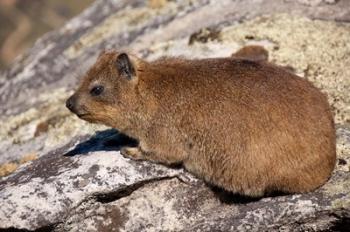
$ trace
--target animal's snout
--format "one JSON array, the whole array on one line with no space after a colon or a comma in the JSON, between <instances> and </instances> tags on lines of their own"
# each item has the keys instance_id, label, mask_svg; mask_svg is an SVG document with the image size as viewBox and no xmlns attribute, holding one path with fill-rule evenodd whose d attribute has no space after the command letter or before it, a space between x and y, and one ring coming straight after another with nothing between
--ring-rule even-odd
<instances>
[{"instance_id":1,"label":"animal's snout","mask_svg":"<svg viewBox=\"0 0 350 232\"><path fill-rule=\"evenodd\" d=\"M72 96L68 98L66 102L66 106L71 112L76 113L76 98L73 94Z\"/></svg>"}]
</instances>

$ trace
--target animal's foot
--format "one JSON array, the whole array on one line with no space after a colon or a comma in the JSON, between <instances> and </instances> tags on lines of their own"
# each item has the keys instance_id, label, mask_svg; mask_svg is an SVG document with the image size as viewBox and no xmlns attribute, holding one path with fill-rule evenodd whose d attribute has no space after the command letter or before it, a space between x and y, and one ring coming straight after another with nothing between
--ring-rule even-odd
<instances>
[{"instance_id":1,"label":"animal's foot","mask_svg":"<svg viewBox=\"0 0 350 232\"><path fill-rule=\"evenodd\" d=\"M120 152L124 157L129 158L135 160L145 160L145 159L140 148L138 147L123 147L120 151Z\"/></svg>"}]
</instances>

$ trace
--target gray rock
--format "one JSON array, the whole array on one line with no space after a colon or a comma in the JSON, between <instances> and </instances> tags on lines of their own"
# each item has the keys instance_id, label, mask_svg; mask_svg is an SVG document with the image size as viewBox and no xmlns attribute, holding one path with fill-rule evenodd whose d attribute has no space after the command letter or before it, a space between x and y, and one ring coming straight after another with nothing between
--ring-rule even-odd
<instances>
[{"instance_id":1,"label":"gray rock","mask_svg":"<svg viewBox=\"0 0 350 232\"><path fill-rule=\"evenodd\" d=\"M121 144L129 144L125 138L112 130L106 130L90 138L86 137L76 138L69 144L51 152L34 161L29 165L23 167L14 174L5 178L0 182L1 196L0 219L2 228L23 228L32 230L61 222L70 211L79 206L89 199L103 200L116 199L145 184L150 182L183 175L181 169L176 170L147 162L135 162L122 157L118 150Z\"/></svg>"},{"instance_id":2,"label":"gray rock","mask_svg":"<svg viewBox=\"0 0 350 232\"><path fill-rule=\"evenodd\" d=\"M94 3L90 8L58 30L45 35L26 53L15 61L12 67L0 74L0 164L11 164L19 167L13 173L0 179L0 230L18 229L56 231L326 231L331 230L340 231L350 227L350 73L349 69L350 1L309 1L237 0L211 1L207 0L167 1L159 5L136 0L128 1L101 0ZM272 61L281 65L291 65L298 74L310 80L328 95L334 112L337 126L337 147L338 163L330 182L312 193L251 199L229 194L206 184L179 168L172 168L146 162L136 162L122 157L118 149L125 143L136 143L105 127L93 126L78 119L65 109L64 101L71 93L80 77L93 62L102 49L130 50L142 57L152 60L164 55L182 55L194 57L208 57L227 56L245 44L262 44L269 50ZM28 154L34 153L38 159L23 164L19 161Z\"/></svg>"}]
</instances>

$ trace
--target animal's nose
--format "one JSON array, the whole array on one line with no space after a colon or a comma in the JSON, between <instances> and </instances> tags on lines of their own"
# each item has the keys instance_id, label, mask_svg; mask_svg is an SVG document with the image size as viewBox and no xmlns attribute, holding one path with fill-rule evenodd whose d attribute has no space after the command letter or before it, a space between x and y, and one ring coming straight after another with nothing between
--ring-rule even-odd
<instances>
[{"instance_id":1,"label":"animal's nose","mask_svg":"<svg viewBox=\"0 0 350 232\"><path fill-rule=\"evenodd\" d=\"M71 111L74 112L75 104L77 103L75 103L76 101L74 95L72 96L71 97L67 99L66 103L66 107Z\"/></svg>"}]
</instances>

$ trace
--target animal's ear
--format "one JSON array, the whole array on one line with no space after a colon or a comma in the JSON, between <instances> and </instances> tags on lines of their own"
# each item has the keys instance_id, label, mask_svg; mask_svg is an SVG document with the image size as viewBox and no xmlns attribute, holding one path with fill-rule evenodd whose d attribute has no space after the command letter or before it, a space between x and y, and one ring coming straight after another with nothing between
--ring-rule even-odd
<instances>
[{"instance_id":1,"label":"animal's ear","mask_svg":"<svg viewBox=\"0 0 350 232\"><path fill-rule=\"evenodd\" d=\"M136 73L134 65L132 61L126 53L122 53L118 55L115 62L117 70L121 76L126 78L129 80L136 78Z\"/></svg>"}]
</instances>

